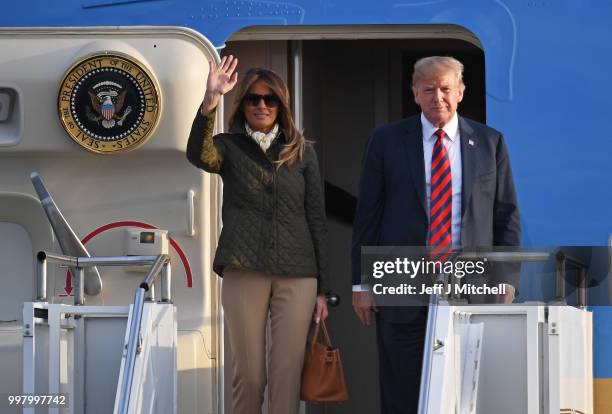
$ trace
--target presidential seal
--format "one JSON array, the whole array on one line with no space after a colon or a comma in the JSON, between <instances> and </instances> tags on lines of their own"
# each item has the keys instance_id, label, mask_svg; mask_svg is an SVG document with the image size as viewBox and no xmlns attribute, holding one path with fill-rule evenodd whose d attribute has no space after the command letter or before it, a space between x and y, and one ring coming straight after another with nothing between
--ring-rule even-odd
<instances>
[{"instance_id":1,"label":"presidential seal","mask_svg":"<svg viewBox=\"0 0 612 414\"><path fill-rule=\"evenodd\" d=\"M112 154L131 150L141 145L150 137L156 126L160 113L160 102L159 88L155 79L145 67L134 59L118 52L106 52L87 57L73 65L66 74L61 84L58 99L59 116L63 127L75 142L90 151L101 154Z\"/></svg>"}]
</instances>

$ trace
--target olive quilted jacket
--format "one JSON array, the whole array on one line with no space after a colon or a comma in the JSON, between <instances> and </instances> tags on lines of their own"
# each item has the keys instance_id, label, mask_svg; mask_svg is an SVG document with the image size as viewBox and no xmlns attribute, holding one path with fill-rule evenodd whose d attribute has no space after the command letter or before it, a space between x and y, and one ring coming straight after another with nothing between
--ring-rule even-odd
<instances>
[{"instance_id":1,"label":"olive quilted jacket","mask_svg":"<svg viewBox=\"0 0 612 414\"><path fill-rule=\"evenodd\" d=\"M222 276L224 267L230 265L277 275L311 277L316 277L318 282L317 292L328 292L327 257L326 245L327 235L324 202L320 173L316 153L311 145L307 145L303 159L290 167L285 164L278 170L274 164L285 142L285 133L280 133L265 154L253 139L246 134L243 124L232 126L231 132L212 136L215 113L203 117L199 110L193 122L187 146L187 158L194 165L210 173L220 174L224 184L222 214L223 226L213 265L215 272Z\"/></svg>"}]
</instances>

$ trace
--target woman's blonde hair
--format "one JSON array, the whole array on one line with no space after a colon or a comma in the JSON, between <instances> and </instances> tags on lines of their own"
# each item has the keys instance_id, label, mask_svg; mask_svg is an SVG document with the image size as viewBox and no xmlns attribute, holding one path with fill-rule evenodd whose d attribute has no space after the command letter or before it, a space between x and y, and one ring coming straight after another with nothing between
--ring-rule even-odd
<instances>
[{"instance_id":1,"label":"woman's blonde hair","mask_svg":"<svg viewBox=\"0 0 612 414\"><path fill-rule=\"evenodd\" d=\"M277 120L280 126L287 134L286 138L287 142L279 154L279 158L276 162L278 169L285 163L289 166L302 159L307 141L303 135L296 127L291 115L289 90L283 80L278 74L271 70L260 68L252 68L245 75L237 87L236 94L230 114L230 126L238 122L244 125L245 119L243 109L244 99L252 85L257 81L261 81L270 88L279 100L280 104L278 109Z\"/></svg>"}]
</instances>

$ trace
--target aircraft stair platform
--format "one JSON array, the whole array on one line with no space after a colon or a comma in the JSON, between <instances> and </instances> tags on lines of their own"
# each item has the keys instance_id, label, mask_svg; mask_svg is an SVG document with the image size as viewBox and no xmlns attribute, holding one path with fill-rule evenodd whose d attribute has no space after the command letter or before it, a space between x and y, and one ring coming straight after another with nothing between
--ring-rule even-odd
<instances>
[{"instance_id":1,"label":"aircraft stair platform","mask_svg":"<svg viewBox=\"0 0 612 414\"><path fill-rule=\"evenodd\" d=\"M177 412L177 310L172 301L171 271L170 256L166 254L136 256L91 257L62 214L37 173L32 173L32 182L63 254L56 254L41 250L35 255L34 284L20 283L15 284L23 291L13 292L14 301L9 291L2 293L7 297L10 307L4 306L0 326L0 367L2 371L0 385L4 400L0 412L9 408L10 412L63 414L98 413L149 413L172 414ZM129 306L85 305L85 296L101 294L103 285L97 267L121 266L144 271L146 275L141 283L135 287L134 299ZM54 269L65 272L72 288L67 294L73 293L73 304L48 302L47 277L50 265L60 265ZM28 294L31 289L30 300L23 303L22 316L12 311Z\"/></svg>"},{"instance_id":2,"label":"aircraft stair platform","mask_svg":"<svg viewBox=\"0 0 612 414\"><path fill-rule=\"evenodd\" d=\"M129 306L90 306L77 304L82 294L77 291L82 284L77 276L76 305L52 304L42 301L25 303L23 308L22 377L24 395L54 396L52 403L43 402L34 407L24 408L23 413L47 412L52 413L177 413L177 372L176 368L177 332L176 309L162 287L161 301L155 301L153 283L158 275L169 288L168 255L153 257L115 257L81 258L47 254L41 251L38 255L39 280L44 282L46 262L51 261L76 265L83 276L83 266L122 265L152 265L148 275L136 291L133 304Z\"/></svg>"},{"instance_id":3,"label":"aircraft stair platform","mask_svg":"<svg viewBox=\"0 0 612 414\"><path fill-rule=\"evenodd\" d=\"M586 290L584 280L578 282L578 306L569 306L565 303L563 283L566 262L578 266L580 278L586 278L586 271L580 262L571 263L571 258L558 253L557 299L546 304L538 302L506 305L502 304L452 305L457 298L432 294L430 301L420 395L419 414L519 414L593 414L593 327L592 313L586 305ZM548 259L549 253L497 253L490 254L489 261L540 261Z\"/></svg>"}]
</instances>

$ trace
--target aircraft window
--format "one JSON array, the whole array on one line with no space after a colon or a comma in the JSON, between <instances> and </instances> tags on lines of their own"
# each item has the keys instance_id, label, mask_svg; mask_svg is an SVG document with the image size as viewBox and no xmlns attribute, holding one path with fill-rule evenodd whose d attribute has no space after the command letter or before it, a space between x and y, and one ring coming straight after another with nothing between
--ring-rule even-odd
<instances>
[{"instance_id":1,"label":"aircraft window","mask_svg":"<svg viewBox=\"0 0 612 414\"><path fill-rule=\"evenodd\" d=\"M17 144L21 139L22 120L20 108L19 95L15 89L4 87L0 87L0 146L12 146Z\"/></svg>"}]
</instances>

